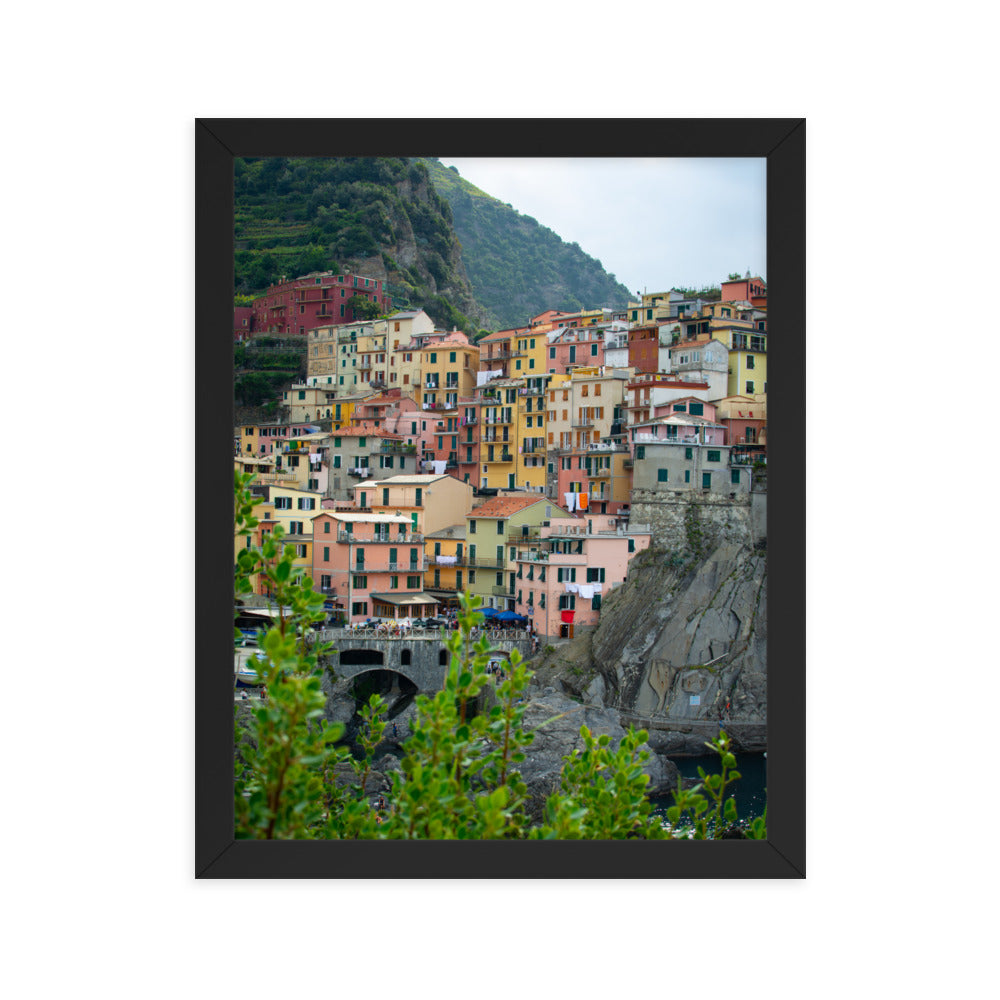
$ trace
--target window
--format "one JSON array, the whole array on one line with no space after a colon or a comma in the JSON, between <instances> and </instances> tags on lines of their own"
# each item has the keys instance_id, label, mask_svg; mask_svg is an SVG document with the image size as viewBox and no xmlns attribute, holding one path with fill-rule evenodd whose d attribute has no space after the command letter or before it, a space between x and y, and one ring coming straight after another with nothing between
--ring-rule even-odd
<instances>
[{"instance_id":1,"label":"window","mask_svg":"<svg viewBox=\"0 0 1000 1000\"><path fill-rule=\"evenodd\" d=\"M731 483L735 485L739 485L740 481L740 471L737 469L732 469L731 472Z\"/></svg>"},{"instance_id":2,"label":"window","mask_svg":"<svg viewBox=\"0 0 1000 1000\"><path fill-rule=\"evenodd\" d=\"M591 345L591 355L595 357L598 355L598 345L596 342Z\"/></svg>"},{"instance_id":3,"label":"window","mask_svg":"<svg viewBox=\"0 0 1000 1000\"><path fill-rule=\"evenodd\" d=\"M706 458L710 462L719 462L721 459L721 454L719 450L708 450Z\"/></svg>"},{"instance_id":4,"label":"window","mask_svg":"<svg viewBox=\"0 0 1000 1000\"><path fill-rule=\"evenodd\" d=\"M474 519L469 521L469 530L470 534L475 534L477 530L476 527L477 522Z\"/></svg>"},{"instance_id":5,"label":"window","mask_svg":"<svg viewBox=\"0 0 1000 1000\"><path fill-rule=\"evenodd\" d=\"M436 364L437 358L436 353L431 353L430 356L430 363L432 364Z\"/></svg>"},{"instance_id":6,"label":"window","mask_svg":"<svg viewBox=\"0 0 1000 1000\"><path fill-rule=\"evenodd\" d=\"M323 547L323 561L329 561L330 557L329 553L330 551L329 547Z\"/></svg>"},{"instance_id":7,"label":"window","mask_svg":"<svg viewBox=\"0 0 1000 1000\"><path fill-rule=\"evenodd\" d=\"M746 369L754 369L754 365L755 361L754 355L746 355Z\"/></svg>"},{"instance_id":8,"label":"window","mask_svg":"<svg viewBox=\"0 0 1000 1000\"><path fill-rule=\"evenodd\" d=\"M689 447L685 447L685 459L690 460L693 458L693 448Z\"/></svg>"},{"instance_id":9,"label":"window","mask_svg":"<svg viewBox=\"0 0 1000 1000\"><path fill-rule=\"evenodd\" d=\"M417 575L415 576L407 576L407 589L419 589L421 585L421 577Z\"/></svg>"},{"instance_id":10,"label":"window","mask_svg":"<svg viewBox=\"0 0 1000 1000\"><path fill-rule=\"evenodd\" d=\"M300 400L304 400L306 395L304 390L300 390L298 393L298 399Z\"/></svg>"},{"instance_id":11,"label":"window","mask_svg":"<svg viewBox=\"0 0 1000 1000\"><path fill-rule=\"evenodd\" d=\"M368 615L368 603L366 602L352 602L352 615ZM341 307L342 312L343 314L343 307Z\"/></svg>"},{"instance_id":12,"label":"window","mask_svg":"<svg viewBox=\"0 0 1000 1000\"><path fill-rule=\"evenodd\" d=\"M754 381L746 381L746 390L745 390L747 394L754 394Z\"/></svg>"},{"instance_id":13,"label":"window","mask_svg":"<svg viewBox=\"0 0 1000 1000\"><path fill-rule=\"evenodd\" d=\"M497 520L496 525L496 532L499 536L504 534L504 520Z\"/></svg>"},{"instance_id":14,"label":"window","mask_svg":"<svg viewBox=\"0 0 1000 1000\"><path fill-rule=\"evenodd\" d=\"M556 356L556 351L555 347L550 347L549 355L550 359L554 359Z\"/></svg>"},{"instance_id":15,"label":"window","mask_svg":"<svg viewBox=\"0 0 1000 1000\"><path fill-rule=\"evenodd\" d=\"M398 576L394 575L390 577L390 589L398 589Z\"/></svg>"},{"instance_id":16,"label":"window","mask_svg":"<svg viewBox=\"0 0 1000 1000\"><path fill-rule=\"evenodd\" d=\"M690 477L691 473L690 470L685 470L685 483L690 483Z\"/></svg>"},{"instance_id":17,"label":"window","mask_svg":"<svg viewBox=\"0 0 1000 1000\"><path fill-rule=\"evenodd\" d=\"M452 351L449 355L449 362L453 365L456 361L456 352Z\"/></svg>"},{"instance_id":18,"label":"window","mask_svg":"<svg viewBox=\"0 0 1000 1000\"><path fill-rule=\"evenodd\" d=\"M292 505L291 498L278 496L274 501L275 510L286 509L291 509Z\"/></svg>"},{"instance_id":19,"label":"window","mask_svg":"<svg viewBox=\"0 0 1000 1000\"><path fill-rule=\"evenodd\" d=\"M641 446L636 446L635 452L635 456L636 460L643 460L645 457L645 446L639 445Z\"/></svg>"},{"instance_id":20,"label":"window","mask_svg":"<svg viewBox=\"0 0 1000 1000\"><path fill-rule=\"evenodd\" d=\"M367 589L367 575L353 575L352 584L355 589Z\"/></svg>"},{"instance_id":21,"label":"window","mask_svg":"<svg viewBox=\"0 0 1000 1000\"><path fill-rule=\"evenodd\" d=\"M327 520L323 522L324 528L324 533L330 533L330 526L331 522Z\"/></svg>"},{"instance_id":22,"label":"window","mask_svg":"<svg viewBox=\"0 0 1000 1000\"><path fill-rule=\"evenodd\" d=\"M704 415L704 405L701 403L692 402L689 407L689 411L691 415Z\"/></svg>"},{"instance_id":23,"label":"window","mask_svg":"<svg viewBox=\"0 0 1000 1000\"><path fill-rule=\"evenodd\" d=\"M668 482L668 470L663 468L657 469L657 476L658 482Z\"/></svg>"}]
</instances>

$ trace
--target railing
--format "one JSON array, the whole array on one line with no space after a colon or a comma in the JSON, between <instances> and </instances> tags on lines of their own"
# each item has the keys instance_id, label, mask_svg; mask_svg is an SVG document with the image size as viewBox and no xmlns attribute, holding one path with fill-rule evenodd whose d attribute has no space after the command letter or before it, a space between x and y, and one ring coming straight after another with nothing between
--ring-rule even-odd
<instances>
[{"instance_id":1,"label":"railing","mask_svg":"<svg viewBox=\"0 0 1000 1000\"><path fill-rule=\"evenodd\" d=\"M359 641L374 639L408 640L419 639L440 641L450 635L453 630L446 628L405 627L387 622L379 626L364 626L360 625L320 630L320 640L326 642L334 642L338 640ZM527 641L530 637L526 630L511 628L477 628L472 630L472 638L476 639L482 635L493 641Z\"/></svg>"},{"instance_id":2,"label":"railing","mask_svg":"<svg viewBox=\"0 0 1000 1000\"><path fill-rule=\"evenodd\" d=\"M494 585L491 589L493 596L512 597L513 593L507 585Z\"/></svg>"},{"instance_id":3,"label":"railing","mask_svg":"<svg viewBox=\"0 0 1000 1000\"><path fill-rule=\"evenodd\" d=\"M752 466L760 463L766 466L766 455L761 453L749 454L745 452L730 451L730 465Z\"/></svg>"},{"instance_id":4,"label":"railing","mask_svg":"<svg viewBox=\"0 0 1000 1000\"><path fill-rule=\"evenodd\" d=\"M541 536L540 531L536 530L530 530L527 534L522 534L518 528L508 531L507 538L509 544L515 543L521 541L537 541Z\"/></svg>"},{"instance_id":5,"label":"railing","mask_svg":"<svg viewBox=\"0 0 1000 1000\"><path fill-rule=\"evenodd\" d=\"M593 426L594 422L592 418L584 418L571 421L570 426L574 428L584 428Z\"/></svg>"},{"instance_id":6,"label":"railing","mask_svg":"<svg viewBox=\"0 0 1000 1000\"><path fill-rule=\"evenodd\" d=\"M403 442L383 442L380 449L382 453L389 454L416 454L416 445Z\"/></svg>"},{"instance_id":7,"label":"railing","mask_svg":"<svg viewBox=\"0 0 1000 1000\"><path fill-rule=\"evenodd\" d=\"M499 561L495 558L476 556L468 556L466 565L473 568L499 568L504 565L503 561Z\"/></svg>"},{"instance_id":8,"label":"railing","mask_svg":"<svg viewBox=\"0 0 1000 1000\"><path fill-rule=\"evenodd\" d=\"M376 534L370 537L360 537L352 533L341 530L337 534L337 542L352 542L358 544L397 544L401 546L408 544L422 544L424 540L423 534L414 532L403 535L388 535Z\"/></svg>"}]
</instances>

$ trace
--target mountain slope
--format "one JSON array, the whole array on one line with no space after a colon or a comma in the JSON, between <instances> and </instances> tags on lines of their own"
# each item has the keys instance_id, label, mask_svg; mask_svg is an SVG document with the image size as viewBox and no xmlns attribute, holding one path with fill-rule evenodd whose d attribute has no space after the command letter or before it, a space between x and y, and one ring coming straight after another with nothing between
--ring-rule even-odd
<instances>
[{"instance_id":1,"label":"mountain slope","mask_svg":"<svg viewBox=\"0 0 1000 1000\"><path fill-rule=\"evenodd\" d=\"M462 246L462 259L477 301L506 328L525 325L529 317L551 308L567 311L605 307L625 308L630 291L605 271L600 262L584 253L577 244L566 244L556 233L472 185L452 169L433 159L424 159L435 187L451 208L454 227Z\"/></svg>"},{"instance_id":2,"label":"mountain slope","mask_svg":"<svg viewBox=\"0 0 1000 1000\"><path fill-rule=\"evenodd\" d=\"M319 270L346 270L386 280L396 305L424 308L440 327L458 326L472 334L492 318L476 301L466 274L449 207L430 182L426 165L397 158L269 158L236 158L234 165L235 205L235 293L249 295L262 293L271 282Z\"/></svg>"}]
</instances>

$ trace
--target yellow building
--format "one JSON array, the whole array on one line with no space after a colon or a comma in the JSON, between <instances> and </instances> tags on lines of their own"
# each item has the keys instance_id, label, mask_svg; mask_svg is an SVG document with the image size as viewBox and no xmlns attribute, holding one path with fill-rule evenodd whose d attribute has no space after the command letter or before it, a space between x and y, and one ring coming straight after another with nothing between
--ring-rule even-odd
<instances>
[{"instance_id":1,"label":"yellow building","mask_svg":"<svg viewBox=\"0 0 1000 1000\"><path fill-rule=\"evenodd\" d=\"M421 350L411 345L405 345L392 350L390 360L389 384L390 388L400 388L401 395L416 399L420 389L421 363Z\"/></svg>"},{"instance_id":2,"label":"yellow building","mask_svg":"<svg viewBox=\"0 0 1000 1000\"><path fill-rule=\"evenodd\" d=\"M520 333L511 339L512 349L513 354L510 373L512 377L529 377L546 372L547 342L546 331L551 325L546 323L545 328L541 327Z\"/></svg>"},{"instance_id":3,"label":"yellow building","mask_svg":"<svg viewBox=\"0 0 1000 1000\"><path fill-rule=\"evenodd\" d=\"M439 341L428 344L421 348L421 378L415 398L422 409L450 410L457 409L459 396L470 397L475 390L479 368L480 349L470 343L464 333L454 331Z\"/></svg>"},{"instance_id":4,"label":"yellow building","mask_svg":"<svg viewBox=\"0 0 1000 1000\"><path fill-rule=\"evenodd\" d=\"M311 573L312 565L312 518L320 511L322 498L318 493L282 486L271 486L269 490L269 502L273 509L272 520L283 527L286 536L285 543L296 546L295 568L301 566Z\"/></svg>"},{"instance_id":5,"label":"yellow building","mask_svg":"<svg viewBox=\"0 0 1000 1000\"><path fill-rule=\"evenodd\" d=\"M402 514L410 517L413 531L421 534L437 531L461 521L472 507L472 487L448 475L397 475L383 480L368 480L353 486L355 504L358 509L381 513Z\"/></svg>"},{"instance_id":6,"label":"yellow building","mask_svg":"<svg viewBox=\"0 0 1000 1000\"><path fill-rule=\"evenodd\" d=\"M457 595L464 590L467 580L467 571L465 567L466 543L466 522L462 522L425 535L425 550L427 566L424 577L424 591L435 597L446 607L458 607Z\"/></svg>"},{"instance_id":7,"label":"yellow building","mask_svg":"<svg viewBox=\"0 0 1000 1000\"><path fill-rule=\"evenodd\" d=\"M506 495L491 498L468 514L466 535L467 549L465 558L468 571L467 590L482 597L485 604L502 609L513 609L516 596L515 588L517 545L537 535L542 524L552 517L566 516L566 510L544 497Z\"/></svg>"}]
</instances>

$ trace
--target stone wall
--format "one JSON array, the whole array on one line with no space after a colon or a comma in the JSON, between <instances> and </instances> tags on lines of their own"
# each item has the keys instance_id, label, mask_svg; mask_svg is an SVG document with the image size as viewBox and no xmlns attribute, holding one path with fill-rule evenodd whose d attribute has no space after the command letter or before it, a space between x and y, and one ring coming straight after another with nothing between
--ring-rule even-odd
<instances>
[{"instance_id":1,"label":"stone wall","mask_svg":"<svg viewBox=\"0 0 1000 1000\"><path fill-rule=\"evenodd\" d=\"M721 545L744 545L752 549L755 542L755 518L752 512L753 494L739 492L733 497L694 490L632 490L630 521L651 525L653 545L671 552L702 555ZM756 522L763 520L766 535L766 496L764 496L764 515L756 515Z\"/></svg>"}]
</instances>

